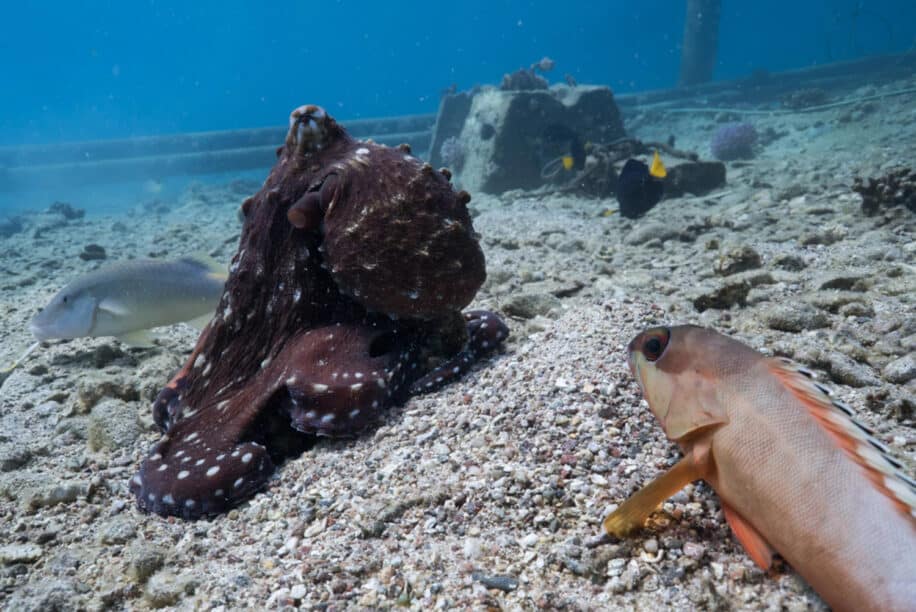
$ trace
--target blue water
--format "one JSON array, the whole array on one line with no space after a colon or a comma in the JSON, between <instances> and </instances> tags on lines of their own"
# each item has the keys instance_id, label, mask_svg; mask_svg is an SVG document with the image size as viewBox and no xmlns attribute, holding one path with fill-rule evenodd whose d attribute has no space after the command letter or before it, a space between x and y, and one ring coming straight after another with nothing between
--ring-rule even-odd
<instances>
[{"instance_id":1,"label":"blue water","mask_svg":"<svg viewBox=\"0 0 916 612\"><path fill-rule=\"evenodd\" d=\"M620 92L668 87L676 84L685 7L684 0L521 2L495 0L458 2L372 2L118 1L5 3L0 28L0 66L4 95L0 99L0 146L284 124L288 111L301 103L319 103L341 118L435 112L440 91L453 83L463 89L479 83L498 83L503 74L547 56L556 60L555 81L568 72L580 82L608 84ZM736 78L761 68L772 71L911 48L916 37L916 4L912 0L863 2L815 0L805 2L724 0L717 78Z\"/></svg>"}]
</instances>

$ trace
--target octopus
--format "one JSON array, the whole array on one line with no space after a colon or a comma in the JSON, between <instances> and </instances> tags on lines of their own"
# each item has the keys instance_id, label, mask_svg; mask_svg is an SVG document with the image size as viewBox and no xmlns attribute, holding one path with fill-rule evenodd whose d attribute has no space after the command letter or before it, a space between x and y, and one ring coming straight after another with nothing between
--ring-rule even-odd
<instances>
[{"instance_id":1,"label":"octopus","mask_svg":"<svg viewBox=\"0 0 916 612\"><path fill-rule=\"evenodd\" d=\"M307 104L292 111L285 144L277 149L277 162L259 192L241 204L242 233L216 313L199 338L187 362L159 393L152 406L154 420L163 433L129 483L141 510L188 519L219 515L263 490L280 463L303 452L318 436L351 437L373 424L387 407L455 380L508 336L508 328L496 314L481 310L461 311L472 301L486 277L485 262L467 207L470 195L453 189L447 169L437 170L410 154L408 146L390 147L354 139L320 107Z\"/></svg>"}]
</instances>

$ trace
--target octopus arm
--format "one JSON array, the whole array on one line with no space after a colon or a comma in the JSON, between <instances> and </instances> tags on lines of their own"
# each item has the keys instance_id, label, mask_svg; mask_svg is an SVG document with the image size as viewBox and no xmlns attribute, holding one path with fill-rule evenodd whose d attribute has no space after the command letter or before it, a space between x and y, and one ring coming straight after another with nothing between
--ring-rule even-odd
<instances>
[{"instance_id":1,"label":"octopus arm","mask_svg":"<svg viewBox=\"0 0 916 612\"><path fill-rule=\"evenodd\" d=\"M357 434L371 424L392 400L392 396L401 388L414 354L407 339L393 329L380 328L365 324L338 324L304 332L288 349L286 377L281 405L289 415L292 427L301 432L338 437Z\"/></svg>"},{"instance_id":2,"label":"octopus arm","mask_svg":"<svg viewBox=\"0 0 916 612\"><path fill-rule=\"evenodd\" d=\"M472 310L463 313L467 324L468 341L464 349L448 360L414 382L410 390L412 394L419 394L432 392L457 379L469 370L475 362L499 346L508 335L509 331L502 319L492 312L484 310Z\"/></svg>"},{"instance_id":3,"label":"octopus arm","mask_svg":"<svg viewBox=\"0 0 916 612\"><path fill-rule=\"evenodd\" d=\"M165 436L154 448L130 483L130 487L142 509L162 515L172 515L190 519L221 513L254 494L264 486L275 468L265 446L249 441L229 445L225 448L214 449L207 438L195 430L178 426L173 434Z\"/></svg>"}]
</instances>

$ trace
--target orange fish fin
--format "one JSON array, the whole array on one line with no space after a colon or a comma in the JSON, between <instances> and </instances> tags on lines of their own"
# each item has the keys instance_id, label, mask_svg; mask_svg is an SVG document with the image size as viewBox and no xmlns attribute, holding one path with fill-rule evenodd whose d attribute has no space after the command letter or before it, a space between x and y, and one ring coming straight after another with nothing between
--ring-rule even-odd
<instances>
[{"instance_id":1,"label":"orange fish fin","mask_svg":"<svg viewBox=\"0 0 916 612\"><path fill-rule=\"evenodd\" d=\"M722 502L722 508L726 519L736 537L752 560L762 569L766 571L771 567L775 551L757 530L739 514L726 503Z\"/></svg>"},{"instance_id":2,"label":"orange fish fin","mask_svg":"<svg viewBox=\"0 0 916 612\"><path fill-rule=\"evenodd\" d=\"M902 464L891 456L885 445L875 438L871 429L854 418L852 409L833 398L831 390L815 381L813 373L787 359L781 358L768 359L770 370L809 412L851 460L861 466L869 480L905 514L916 520L916 483L904 473Z\"/></svg>"},{"instance_id":3,"label":"orange fish fin","mask_svg":"<svg viewBox=\"0 0 916 612\"><path fill-rule=\"evenodd\" d=\"M697 465L692 455L688 455L668 470L632 495L604 519L603 526L607 534L616 537L622 537L630 532L642 527L649 516L656 510L659 505L690 483L702 478L705 473L705 466Z\"/></svg>"}]
</instances>

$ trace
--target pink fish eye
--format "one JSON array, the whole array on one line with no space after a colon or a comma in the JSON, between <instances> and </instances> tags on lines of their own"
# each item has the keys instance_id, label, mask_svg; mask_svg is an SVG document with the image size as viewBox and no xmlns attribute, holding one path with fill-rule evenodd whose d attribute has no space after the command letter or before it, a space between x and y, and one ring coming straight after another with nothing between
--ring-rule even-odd
<instances>
[{"instance_id":1,"label":"pink fish eye","mask_svg":"<svg viewBox=\"0 0 916 612\"><path fill-rule=\"evenodd\" d=\"M668 344L670 337L670 330L667 328L656 328L646 332L646 339L643 343L642 348L642 353L648 361L653 362L660 358Z\"/></svg>"}]
</instances>

